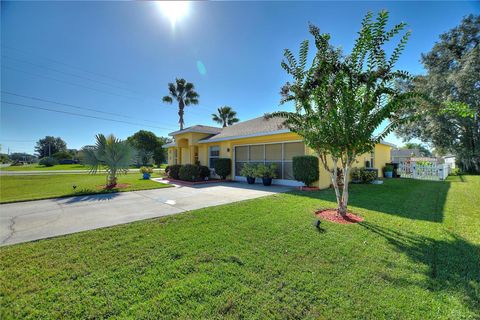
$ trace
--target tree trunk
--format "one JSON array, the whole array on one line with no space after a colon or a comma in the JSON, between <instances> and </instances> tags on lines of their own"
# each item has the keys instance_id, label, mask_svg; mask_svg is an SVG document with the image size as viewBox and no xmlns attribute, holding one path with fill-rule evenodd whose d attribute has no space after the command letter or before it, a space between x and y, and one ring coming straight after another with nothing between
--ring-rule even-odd
<instances>
[{"instance_id":1,"label":"tree trunk","mask_svg":"<svg viewBox=\"0 0 480 320\"><path fill-rule=\"evenodd\" d=\"M179 120L180 130L183 130L184 124L184 118L183 120L184 112L184 108L185 106L183 100L180 100L179 103L179 111L178 109Z\"/></svg>"},{"instance_id":2,"label":"tree trunk","mask_svg":"<svg viewBox=\"0 0 480 320\"><path fill-rule=\"evenodd\" d=\"M338 209L339 214L345 217L348 211L348 196L349 198L348 186L349 180L348 182L349 167L348 165L344 167L343 171L343 190L342 195L341 204Z\"/></svg>"}]
</instances>

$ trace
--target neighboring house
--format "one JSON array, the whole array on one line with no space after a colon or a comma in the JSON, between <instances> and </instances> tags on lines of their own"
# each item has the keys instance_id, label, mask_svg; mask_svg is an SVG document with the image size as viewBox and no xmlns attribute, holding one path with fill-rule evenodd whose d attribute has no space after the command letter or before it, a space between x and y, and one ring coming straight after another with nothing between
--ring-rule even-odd
<instances>
[{"instance_id":1,"label":"neighboring house","mask_svg":"<svg viewBox=\"0 0 480 320\"><path fill-rule=\"evenodd\" d=\"M232 179L244 182L245 178L240 176L240 170L245 163L276 163L278 177L273 183L286 185L299 186L303 183L294 180L292 160L294 156L309 154L315 154L312 150L305 146L302 137L283 126L283 119L277 118L267 120L263 117L259 117L223 128L199 125L193 126L168 134L174 137L174 142L163 146L168 149L168 164L192 164L199 163L213 168L214 161L219 158L230 158L232 162ZM390 149L395 146L385 142L376 145L373 153L364 155L358 157L355 166L362 167L366 165L381 170L383 166L390 161ZM317 186L324 189L330 185L329 175L320 163L320 174Z\"/></svg>"},{"instance_id":2,"label":"neighboring house","mask_svg":"<svg viewBox=\"0 0 480 320\"><path fill-rule=\"evenodd\" d=\"M417 157L421 157L422 155L419 149L392 149L391 152L391 160L393 163L397 163L410 161L411 158Z\"/></svg>"},{"instance_id":3,"label":"neighboring house","mask_svg":"<svg viewBox=\"0 0 480 320\"><path fill-rule=\"evenodd\" d=\"M455 156L450 154L451 155L446 155L442 157L441 157L444 163L448 165L452 169L456 167L456 160Z\"/></svg>"}]
</instances>

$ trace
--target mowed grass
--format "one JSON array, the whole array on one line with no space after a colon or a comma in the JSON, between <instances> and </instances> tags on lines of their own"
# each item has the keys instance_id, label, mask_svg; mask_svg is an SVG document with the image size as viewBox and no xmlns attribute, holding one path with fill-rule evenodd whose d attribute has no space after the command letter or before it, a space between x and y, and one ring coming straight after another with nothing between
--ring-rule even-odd
<instances>
[{"instance_id":1,"label":"mowed grass","mask_svg":"<svg viewBox=\"0 0 480 320\"><path fill-rule=\"evenodd\" d=\"M0 171L48 171L69 170L84 170L88 171L89 167L82 164L60 164L49 167L37 164L33 164L29 165L19 166L14 166L0 167ZM160 168L164 169L167 166L163 163ZM155 172L159 170L159 168L154 168ZM136 167L132 167L132 169L139 169Z\"/></svg>"},{"instance_id":2,"label":"mowed grass","mask_svg":"<svg viewBox=\"0 0 480 320\"><path fill-rule=\"evenodd\" d=\"M34 200L58 197L92 194L125 191L143 190L169 187L170 185L148 180L142 180L142 174L137 172L118 176L118 183L123 184L129 184L130 186L126 188L115 188L111 190L106 190L101 188L106 182L106 177L104 173L90 174L62 174L40 175L18 175L12 176L0 175L0 203L5 203L19 201ZM154 173L151 177L160 177L160 173Z\"/></svg>"},{"instance_id":3,"label":"mowed grass","mask_svg":"<svg viewBox=\"0 0 480 320\"><path fill-rule=\"evenodd\" d=\"M334 206L333 191L307 192L294 192L194 211L183 214L24 244L0 248L2 319L36 318L47 319L125 318L134 319L203 319L207 318L254 319L479 319L480 312L480 176L464 176L441 182L406 180L388 180L382 185L354 185L351 189L351 210L365 218L361 224L343 225L323 222L320 232L313 226L315 209Z\"/></svg>"}]
</instances>

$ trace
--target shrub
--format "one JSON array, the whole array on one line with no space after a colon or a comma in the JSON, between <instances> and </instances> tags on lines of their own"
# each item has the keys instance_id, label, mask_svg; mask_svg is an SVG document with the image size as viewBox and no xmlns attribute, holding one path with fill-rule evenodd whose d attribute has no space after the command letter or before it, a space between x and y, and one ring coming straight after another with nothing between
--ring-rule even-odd
<instances>
[{"instance_id":1,"label":"shrub","mask_svg":"<svg viewBox=\"0 0 480 320\"><path fill-rule=\"evenodd\" d=\"M142 166L139 171L140 171L140 173L144 174L146 173L151 174L153 173L153 169L152 167L148 167Z\"/></svg>"},{"instance_id":2,"label":"shrub","mask_svg":"<svg viewBox=\"0 0 480 320\"><path fill-rule=\"evenodd\" d=\"M277 177L277 173L276 172L277 166L274 164L266 164L268 165L263 164L259 164L256 169L256 172L255 177L262 178L275 178Z\"/></svg>"},{"instance_id":3,"label":"shrub","mask_svg":"<svg viewBox=\"0 0 480 320\"><path fill-rule=\"evenodd\" d=\"M449 174L449 175L454 176L462 175L461 174L461 170L458 168L452 168Z\"/></svg>"},{"instance_id":4,"label":"shrub","mask_svg":"<svg viewBox=\"0 0 480 320\"><path fill-rule=\"evenodd\" d=\"M240 171L240 174L241 176L250 177L252 178L256 176L257 164L245 163Z\"/></svg>"},{"instance_id":5,"label":"shrub","mask_svg":"<svg viewBox=\"0 0 480 320\"><path fill-rule=\"evenodd\" d=\"M376 179L377 179L377 172L373 170L369 170L364 168L352 168L351 173L350 172L351 176L353 182L362 183L370 183Z\"/></svg>"},{"instance_id":6,"label":"shrub","mask_svg":"<svg viewBox=\"0 0 480 320\"><path fill-rule=\"evenodd\" d=\"M215 161L214 165L215 173L221 177L222 179L226 179L226 178L231 172L231 160L228 158L219 158Z\"/></svg>"},{"instance_id":7,"label":"shrub","mask_svg":"<svg viewBox=\"0 0 480 320\"><path fill-rule=\"evenodd\" d=\"M383 168L384 173L385 172L393 172L394 167L392 165L388 164Z\"/></svg>"},{"instance_id":8,"label":"shrub","mask_svg":"<svg viewBox=\"0 0 480 320\"><path fill-rule=\"evenodd\" d=\"M207 166L203 166L199 165L198 168L199 172L199 176L201 180L205 180L206 178L210 177L210 170Z\"/></svg>"},{"instance_id":9,"label":"shrub","mask_svg":"<svg viewBox=\"0 0 480 320\"><path fill-rule=\"evenodd\" d=\"M183 165L172 165L166 167L165 172L167 175L169 177L173 179L179 179L179 171L182 166Z\"/></svg>"},{"instance_id":10,"label":"shrub","mask_svg":"<svg viewBox=\"0 0 480 320\"><path fill-rule=\"evenodd\" d=\"M305 155L303 156L297 156L293 157L293 173L295 180L301 181L307 186L311 186L311 184L319 179L319 161L318 157L314 156Z\"/></svg>"},{"instance_id":11,"label":"shrub","mask_svg":"<svg viewBox=\"0 0 480 320\"><path fill-rule=\"evenodd\" d=\"M52 157L59 161L61 160L68 159L72 159L72 155L69 153L65 151L60 151L53 154Z\"/></svg>"},{"instance_id":12,"label":"shrub","mask_svg":"<svg viewBox=\"0 0 480 320\"><path fill-rule=\"evenodd\" d=\"M195 181L199 180L200 176L200 173L199 166L188 164L180 167L179 172L179 178L180 180L189 181Z\"/></svg>"},{"instance_id":13,"label":"shrub","mask_svg":"<svg viewBox=\"0 0 480 320\"><path fill-rule=\"evenodd\" d=\"M47 167L50 167L55 165L59 163L58 162L55 158L49 157L43 157L45 158L41 158L39 162L40 165L43 165Z\"/></svg>"}]
</instances>

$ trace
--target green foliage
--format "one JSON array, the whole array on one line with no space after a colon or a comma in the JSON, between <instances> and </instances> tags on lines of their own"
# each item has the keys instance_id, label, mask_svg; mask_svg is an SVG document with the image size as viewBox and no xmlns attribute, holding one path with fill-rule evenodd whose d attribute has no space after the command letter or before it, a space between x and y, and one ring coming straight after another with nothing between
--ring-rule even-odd
<instances>
[{"instance_id":1,"label":"green foliage","mask_svg":"<svg viewBox=\"0 0 480 320\"><path fill-rule=\"evenodd\" d=\"M449 175L454 176L458 176L462 174L461 170L458 168L452 168L449 174Z\"/></svg>"},{"instance_id":2,"label":"green foliage","mask_svg":"<svg viewBox=\"0 0 480 320\"><path fill-rule=\"evenodd\" d=\"M52 157L59 161L60 160L68 159L72 159L72 154L66 151L60 151L53 154L52 153Z\"/></svg>"},{"instance_id":3,"label":"green foliage","mask_svg":"<svg viewBox=\"0 0 480 320\"><path fill-rule=\"evenodd\" d=\"M311 184L319 179L319 161L318 157L314 156L304 155L306 156L297 156L293 157L293 173L295 180L301 181L307 186L311 186Z\"/></svg>"},{"instance_id":4,"label":"green foliage","mask_svg":"<svg viewBox=\"0 0 480 320\"><path fill-rule=\"evenodd\" d=\"M178 109L180 130L183 130L184 122L184 107L191 105L196 105L200 102L198 101L199 96L195 89L193 84L188 82L184 79L177 78L175 83L169 83L168 86L169 91L169 95L163 97L162 101L171 104L174 100L178 102Z\"/></svg>"},{"instance_id":5,"label":"green foliage","mask_svg":"<svg viewBox=\"0 0 480 320\"><path fill-rule=\"evenodd\" d=\"M387 31L388 12L382 10L377 16L376 21L372 21L373 13L368 13L363 20L360 32L351 53L347 55L330 45L330 34L321 34L318 27L310 24L310 32L313 37L316 51L312 60L308 59L308 40L301 44L298 63L290 49L285 50L284 59L281 64L285 71L292 76L293 82L287 82L281 89L282 98L281 103L294 102L295 112L276 112L267 116L267 118L280 116L285 119L284 124L292 131L302 136L306 144L316 152L326 170L331 173L331 179L336 191L338 208L340 214L346 214L348 197L348 174L343 175L345 187L341 192L336 181L339 164L346 174L357 156L371 151L373 147L401 123L407 120L400 111L414 102L413 98L418 95L411 91L404 92L395 85L398 81L412 79L406 71L395 70L395 65L406 45L410 32L405 32L393 50L391 56L387 57L386 48L392 45L388 43L406 27L404 23L397 24L391 29ZM374 137L376 130L384 121L389 122L381 133ZM330 155L333 160L333 168L327 160ZM306 62L311 61L310 67Z\"/></svg>"},{"instance_id":6,"label":"green foliage","mask_svg":"<svg viewBox=\"0 0 480 320\"><path fill-rule=\"evenodd\" d=\"M432 154L430 150L425 146L424 145L419 143L415 143L409 142L410 143L406 143L403 147L405 149L418 149L423 157L427 157L432 156Z\"/></svg>"},{"instance_id":7,"label":"green foliage","mask_svg":"<svg viewBox=\"0 0 480 320\"><path fill-rule=\"evenodd\" d=\"M257 167L257 165L252 163L245 163L240 171L240 175L246 177L252 177L250 178L256 177Z\"/></svg>"},{"instance_id":8,"label":"green foliage","mask_svg":"<svg viewBox=\"0 0 480 320\"><path fill-rule=\"evenodd\" d=\"M199 166L190 164L185 164L187 165L182 165L179 170L179 178L180 180L189 181L198 181L200 178L200 173Z\"/></svg>"},{"instance_id":9,"label":"green foliage","mask_svg":"<svg viewBox=\"0 0 480 320\"><path fill-rule=\"evenodd\" d=\"M58 152L66 152L67 150L67 146L65 141L64 141L59 137L56 138L52 136L46 136L46 137L37 141L35 148L35 152L39 154L39 158L50 156Z\"/></svg>"},{"instance_id":10,"label":"green foliage","mask_svg":"<svg viewBox=\"0 0 480 320\"><path fill-rule=\"evenodd\" d=\"M127 174L129 165L131 164L135 154L135 150L128 141L123 141L112 135L107 136L107 137L102 134L98 134L96 137L96 145L91 147L85 147L81 150L85 158L85 163L90 166L91 173L95 174L100 168L106 168L107 178L107 187L115 186L117 182L117 174L122 173Z\"/></svg>"},{"instance_id":11,"label":"green foliage","mask_svg":"<svg viewBox=\"0 0 480 320\"><path fill-rule=\"evenodd\" d=\"M226 179L227 176L230 175L231 171L231 159L229 158L219 158L215 161L214 165L215 173L221 177L222 179Z\"/></svg>"},{"instance_id":12,"label":"green foliage","mask_svg":"<svg viewBox=\"0 0 480 320\"><path fill-rule=\"evenodd\" d=\"M414 120L404 124L397 130L397 134L406 139L416 138L428 142L436 149L445 154L450 153L454 154L460 166L463 171L480 173L480 109L480 52L479 48L480 38L480 15L469 15L464 18L458 26L441 35L439 40L428 53L422 55L422 62L426 71L426 75L418 76L407 84L406 89L413 89L423 93L429 100L418 101L414 106L404 111L405 115L410 117Z\"/></svg>"},{"instance_id":13,"label":"green foliage","mask_svg":"<svg viewBox=\"0 0 480 320\"><path fill-rule=\"evenodd\" d=\"M151 174L153 173L153 168L151 167L142 166L139 170L141 172L139 173L146 174L144 173Z\"/></svg>"},{"instance_id":14,"label":"green foliage","mask_svg":"<svg viewBox=\"0 0 480 320\"><path fill-rule=\"evenodd\" d=\"M11 160L7 154L2 154L4 153L0 154L0 163L4 164L12 162L11 161Z\"/></svg>"},{"instance_id":15,"label":"green foliage","mask_svg":"<svg viewBox=\"0 0 480 320\"><path fill-rule=\"evenodd\" d=\"M182 165L170 165L165 168L165 172L168 176L169 177L173 179L179 179L179 172Z\"/></svg>"},{"instance_id":16,"label":"green foliage","mask_svg":"<svg viewBox=\"0 0 480 320\"><path fill-rule=\"evenodd\" d=\"M39 160L39 164L47 167L51 167L57 164L58 164L58 160L56 158L52 157L44 157Z\"/></svg>"},{"instance_id":17,"label":"green foliage","mask_svg":"<svg viewBox=\"0 0 480 320\"><path fill-rule=\"evenodd\" d=\"M199 165L198 168L199 172L199 176L201 180L205 180L205 179L210 177L210 169L206 166Z\"/></svg>"},{"instance_id":18,"label":"green foliage","mask_svg":"<svg viewBox=\"0 0 480 320\"><path fill-rule=\"evenodd\" d=\"M372 170L368 170L365 168L358 168L356 167L351 169L351 177L354 182L367 184L372 182L377 178L377 174L376 172Z\"/></svg>"},{"instance_id":19,"label":"green foliage","mask_svg":"<svg viewBox=\"0 0 480 320\"><path fill-rule=\"evenodd\" d=\"M394 168L392 165L387 165L382 168L383 172L393 172Z\"/></svg>"},{"instance_id":20,"label":"green foliage","mask_svg":"<svg viewBox=\"0 0 480 320\"><path fill-rule=\"evenodd\" d=\"M224 127L229 126L240 121L236 116L237 114L231 107L227 106L224 106L217 109L218 113L216 114L212 114L212 120L220 124Z\"/></svg>"},{"instance_id":21,"label":"green foliage","mask_svg":"<svg viewBox=\"0 0 480 320\"><path fill-rule=\"evenodd\" d=\"M275 179L277 177L277 173L276 172L277 168L276 164L271 163L273 164L258 164L256 169L255 176L255 177L262 178L271 178Z\"/></svg>"}]
</instances>

